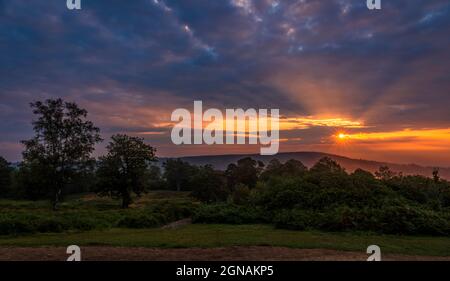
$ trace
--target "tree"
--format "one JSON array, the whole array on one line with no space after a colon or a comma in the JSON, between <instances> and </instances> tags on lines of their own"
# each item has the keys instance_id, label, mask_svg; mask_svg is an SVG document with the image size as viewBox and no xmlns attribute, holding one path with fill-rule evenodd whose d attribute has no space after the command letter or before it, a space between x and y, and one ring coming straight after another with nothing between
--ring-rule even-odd
<instances>
[{"instance_id":1,"label":"tree","mask_svg":"<svg viewBox=\"0 0 450 281\"><path fill-rule=\"evenodd\" d=\"M290 177L303 176L308 170L306 166L300 161L292 159L283 164L280 163L278 159L272 159L269 163L264 171L261 175L261 179L266 181L272 177Z\"/></svg>"},{"instance_id":2,"label":"tree","mask_svg":"<svg viewBox=\"0 0 450 281\"><path fill-rule=\"evenodd\" d=\"M263 169L264 165L261 161L257 161L249 157L248 157L238 160L237 165L233 164L228 165L226 172L225 172L229 181L233 182L233 184L229 186L233 189L236 184L240 183L245 185L250 188L254 188L258 180L260 174Z\"/></svg>"},{"instance_id":3,"label":"tree","mask_svg":"<svg viewBox=\"0 0 450 281\"><path fill-rule=\"evenodd\" d=\"M145 191L146 176L151 163L156 160L155 154L156 150L151 146L146 144L142 138L135 137L119 134L111 136L111 141L107 147L108 154L100 158L97 174L98 181L97 186L97 192L102 196L109 196L122 199L122 208L127 208L132 203L131 194L134 193L139 196Z\"/></svg>"},{"instance_id":4,"label":"tree","mask_svg":"<svg viewBox=\"0 0 450 281\"><path fill-rule=\"evenodd\" d=\"M66 185L76 176L87 169L92 168L93 160L91 155L94 150L95 144L101 141L98 128L94 126L92 122L86 119L87 115L87 111L81 108L75 103L65 102L61 99L49 99L44 102L38 101L30 104L34 114L38 116L32 123L35 134L34 138L22 142L25 146L25 150L23 153L24 164L27 165L31 163L38 166L47 172L45 176L49 177L50 185L49 187L53 209L56 210Z\"/></svg>"},{"instance_id":5,"label":"tree","mask_svg":"<svg viewBox=\"0 0 450 281\"><path fill-rule=\"evenodd\" d=\"M307 171L307 167L300 161L294 159L290 159L292 160L289 160L283 165L281 173L284 176L300 176L304 175Z\"/></svg>"},{"instance_id":6,"label":"tree","mask_svg":"<svg viewBox=\"0 0 450 281\"><path fill-rule=\"evenodd\" d=\"M12 169L10 165L4 158L0 156L0 197L4 197L9 194L8 193L11 185L11 177Z\"/></svg>"},{"instance_id":7,"label":"tree","mask_svg":"<svg viewBox=\"0 0 450 281\"><path fill-rule=\"evenodd\" d=\"M345 171L337 162L328 157L323 157L310 169L311 173L341 173Z\"/></svg>"},{"instance_id":8,"label":"tree","mask_svg":"<svg viewBox=\"0 0 450 281\"><path fill-rule=\"evenodd\" d=\"M395 172L391 171L389 167L387 166L381 166L378 171L375 172L375 176L380 179L383 180L389 180L393 178L396 174Z\"/></svg>"},{"instance_id":9,"label":"tree","mask_svg":"<svg viewBox=\"0 0 450 281\"><path fill-rule=\"evenodd\" d=\"M369 172L362 169L358 168L350 175L352 179L353 183L354 186L358 188L370 188L376 186L377 186L378 183L376 179L373 174Z\"/></svg>"},{"instance_id":10,"label":"tree","mask_svg":"<svg viewBox=\"0 0 450 281\"><path fill-rule=\"evenodd\" d=\"M169 159L163 164L164 172L163 176L167 183L169 189L178 191L187 190L192 190L192 176L196 174L197 168L184 161L180 159Z\"/></svg>"},{"instance_id":11,"label":"tree","mask_svg":"<svg viewBox=\"0 0 450 281\"><path fill-rule=\"evenodd\" d=\"M349 178L344 168L343 168L335 161L328 157L324 157L317 162L310 170L310 172L307 177L309 181L321 187L326 188L341 188L348 187L349 183Z\"/></svg>"},{"instance_id":12,"label":"tree","mask_svg":"<svg viewBox=\"0 0 450 281\"><path fill-rule=\"evenodd\" d=\"M432 173L434 182L437 183L441 182L440 181L439 168L434 168Z\"/></svg>"},{"instance_id":13,"label":"tree","mask_svg":"<svg viewBox=\"0 0 450 281\"><path fill-rule=\"evenodd\" d=\"M210 165L199 167L199 168L195 175L193 175L192 180L193 191L192 192L192 196L203 202L209 203L225 201L228 196L226 185L226 180L222 172L214 170Z\"/></svg>"},{"instance_id":14,"label":"tree","mask_svg":"<svg viewBox=\"0 0 450 281\"><path fill-rule=\"evenodd\" d=\"M151 190L160 190L167 189L167 186L165 181L163 180L161 168L159 166L155 165L151 165L148 170L146 174L146 185L148 185L148 189Z\"/></svg>"},{"instance_id":15,"label":"tree","mask_svg":"<svg viewBox=\"0 0 450 281\"><path fill-rule=\"evenodd\" d=\"M33 161L25 161L20 164L17 172L15 176L16 188L15 192L17 197L33 200L48 198L51 194L51 186L54 185L53 180L53 172L48 169L46 165L41 164L37 159Z\"/></svg>"}]
</instances>

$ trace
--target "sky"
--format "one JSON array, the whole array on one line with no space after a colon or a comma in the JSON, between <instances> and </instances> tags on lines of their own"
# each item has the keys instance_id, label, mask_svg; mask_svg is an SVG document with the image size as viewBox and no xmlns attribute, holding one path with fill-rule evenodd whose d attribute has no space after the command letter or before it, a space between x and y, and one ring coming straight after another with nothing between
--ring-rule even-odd
<instances>
[{"instance_id":1,"label":"sky","mask_svg":"<svg viewBox=\"0 0 450 281\"><path fill-rule=\"evenodd\" d=\"M173 145L170 138L172 111L178 108L193 109L193 100L202 100L205 108L278 108L281 116L280 151L320 151L358 158L403 163L450 166L450 2L446 0L383 0L380 11L367 10L366 0L223 0L219 1L209 0L82 0L82 10L67 10L65 0L0 0L0 154L10 161L20 161L23 148L19 141L33 137L30 102L60 97L67 101L74 101L89 111L88 117L100 128L105 141L97 147L97 155L104 153L104 147L112 133L124 133L142 137L156 149L159 156L174 156L241 153L258 153L260 145Z\"/></svg>"}]
</instances>

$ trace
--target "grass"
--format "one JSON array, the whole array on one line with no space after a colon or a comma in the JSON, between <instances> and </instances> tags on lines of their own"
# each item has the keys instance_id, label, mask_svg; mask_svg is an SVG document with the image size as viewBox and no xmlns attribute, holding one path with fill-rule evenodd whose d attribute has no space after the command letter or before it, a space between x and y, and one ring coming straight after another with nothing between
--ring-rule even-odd
<instances>
[{"instance_id":1,"label":"grass","mask_svg":"<svg viewBox=\"0 0 450 281\"><path fill-rule=\"evenodd\" d=\"M120 210L121 202L119 199L112 199L108 197L100 197L93 193L85 193L83 194L71 195L66 197L59 207L60 211L81 210L79 209L88 210L100 211L105 210ZM133 204L130 205L130 209L141 208L160 202L165 201L178 202L193 201L189 196L189 192L157 191L151 191L138 198L139 197L133 197ZM50 200L39 200L35 201L25 200L0 199L0 210L5 211L35 211L37 210L52 213Z\"/></svg>"},{"instance_id":2,"label":"grass","mask_svg":"<svg viewBox=\"0 0 450 281\"><path fill-rule=\"evenodd\" d=\"M181 219L190 217L198 204L191 199L188 193L180 193L164 191L147 193L139 198L134 198L134 203L127 209L122 209L120 200L115 200L91 194L72 196L60 204L58 212L52 211L48 201L0 200L0 235L23 235L31 233L53 233L57 232L101 230L118 227L139 228L144 228L160 226Z\"/></svg>"},{"instance_id":3,"label":"grass","mask_svg":"<svg viewBox=\"0 0 450 281\"><path fill-rule=\"evenodd\" d=\"M0 200L0 216L11 215L17 216L28 215L65 219L76 217L80 219L90 218L97 224L104 221L108 225L102 228L101 224L93 230L85 231L70 230L62 233L45 233L25 234L21 236L0 236L0 247L16 247L65 246L76 244L81 246L94 245L99 245L133 247L159 247L166 248L248 246L281 246L295 248L319 248L352 251L365 251L368 246L374 244L379 245L384 253L389 253L415 255L450 256L450 237L426 237L383 235L356 233L332 233L284 230L275 228L269 225L239 225L201 224L188 225L178 229L163 229L159 228L143 229L136 229L114 228L115 222L123 216L141 212L152 212L152 208L159 206L164 206L165 202L175 203L175 205L182 205L187 202L195 204L187 193L163 191L154 191L135 199L129 210L120 210L120 200L114 200L107 198L100 198L94 194L84 194L69 197L62 203L58 212L51 211L49 201L28 201Z\"/></svg>"},{"instance_id":4,"label":"grass","mask_svg":"<svg viewBox=\"0 0 450 281\"><path fill-rule=\"evenodd\" d=\"M67 246L73 244L81 246L96 245L131 247L150 247L173 248L200 247L251 246L279 246L295 248L318 248L351 251L365 251L369 245L375 244L381 247L383 253L436 256L450 256L450 237L425 237L378 235L347 233L337 233L305 232L276 229L267 225L224 225L212 224L208 225L196 224L176 229L112 229L100 231L94 231L75 233L51 234L39 234L16 237L0 237L0 246L17 246L28 247L51 246Z\"/></svg>"}]
</instances>

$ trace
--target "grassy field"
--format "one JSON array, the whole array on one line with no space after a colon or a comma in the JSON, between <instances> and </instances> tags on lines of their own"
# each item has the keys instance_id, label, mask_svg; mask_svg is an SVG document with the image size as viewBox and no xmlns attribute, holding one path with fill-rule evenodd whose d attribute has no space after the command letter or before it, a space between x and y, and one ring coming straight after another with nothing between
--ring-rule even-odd
<instances>
[{"instance_id":1,"label":"grassy field","mask_svg":"<svg viewBox=\"0 0 450 281\"><path fill-rule=\"evenodd\" d=\"M66 219L69 223L76 217L93 219L93 223L104 222L105 226L83 231L75 229L64 230L59 233L22 233L18 235L0 235L0 247L14 247L65 246L73 244L82 246L95 245L134 247L154 247L169 248L247 246L279 246L295 248L311 249L318 248L351 251L364 251L370 245L375 244L380 246L385 253L413 255L450 256L450 237L427 237L380 235L361 233L332 233L284 230L275 228L270 225L238 225L200 224L186 225L176 229L163 229L160 225L150 228L136 229L117 227L117 222L124 216L150 212L159 212L158 206L167 206L167 202L177 205L182 205L187 202L196 205L187 193L167 192L152 192L140 198L136 198L135 202L129 210L121 210L119 201L106 198L100 198L93 194L88 194L67 198L57 213L50 210L50 205L48 201L22 201L0 200L1 216L20 217L27 215L53 218L57 220ZM26 222L34 220L33 216Z\"/></svg>"},{"instance_id":2,"label":"grassy field","mask_svg":"<svg viewBox=\"0 0 450 281\"><path fill-rule=\"evenodd\" d=\"M280 246L296 248L318 248L351 251L364 251L371 244L379 245L385 253L413 255L450 256L450 238L444 237L437 237L383 236L360 234L340 233L302 232L276 229L267 225L200 225L189 225L176 229L113 229L102 231L94 231L75 233L45 234L38 234L16 237L0 237L0 246L22 246L26 247L47 246L66 246L72 244L76 244L81 246L96 245L135 247L160 247L164 248L199 247L248 246Z\"/></svg>"}]
</instances>

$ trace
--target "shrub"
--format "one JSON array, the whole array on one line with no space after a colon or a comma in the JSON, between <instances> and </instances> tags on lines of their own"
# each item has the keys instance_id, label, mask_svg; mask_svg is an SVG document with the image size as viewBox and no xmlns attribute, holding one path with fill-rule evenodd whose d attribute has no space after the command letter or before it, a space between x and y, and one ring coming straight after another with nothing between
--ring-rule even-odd
<instances>
[{"instance_id":1,"label":"shrub","mask_svg":"<svg viewBox=\"0 0 450 281\"><path fill-rule=\"evenodd\" d=\"M232 204L214 204L210 205L203 205L198 208L194 214L192 219L194 223L212 223L235 224L246 224L263 222L267 222L267 220L262 211L262 210L254 207L246 206L239 206Z\"/></svg>"},{"instance_id":2,"label":"shrub","mask_svg":"<svg viewBox=\"0 0 450 281\"><path fill-rule=\"evenodd\" d=\"M231 202L238 205L243 205L249 202L250 194L250 189L246 186L242 184L238 184L235 188L230 197Z\"/></svg>"},{"instance_id":3,"label":"shrub","mask_svg":"<svg viewBox=\"0 0 450 281\"><path fill-rule=\"evenodd\" d=\"M127 215L118 222L118 227L131 228L149 228L157 226L161 223L155 216L148 214L138 213L140 214L131 214Z\"/></svg>"},{"instance_id":4,"label":"shrub","mask_svg":"<svg viewBox=\"0 0 450 281\"><path fill-rule=\"evenodd\" d=\"M32 224L30 222L22 221L15 219L0 219L0 235L13 235L29 233L34 233L36 230Z\"/></svg>"},{"instance_id":5,"label":"shrub","mask_svg":"<svg viewBox=\"0 0 450 281\"><path fill-rule=\"evenodd\" d=\"M311 226L310 221L310 214L302 210L283 210L278 212L274 217L273 221L276 227L279 228L289 229L296 230L304 230Z\"/></svg>"},{"instance_id":6,"label":"shrub","mask_svg":"<svg viewBox=\"0 0 450 281\"><path fill-rule=\"evenodd\" d=\"M51 218L43 218L39 220L38 220L36 224L36 230L39 232L46 233L51 232L58 233L63 231L69 229L69 225L65 224L61 219Z\"/></svg>"}]
</instances>

